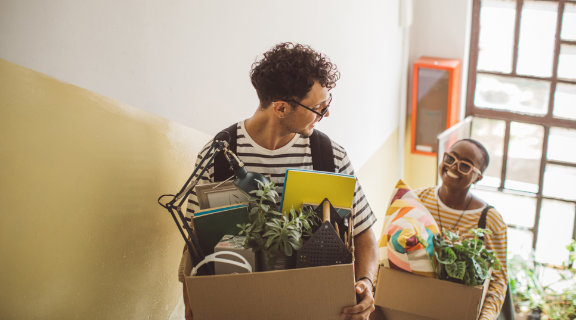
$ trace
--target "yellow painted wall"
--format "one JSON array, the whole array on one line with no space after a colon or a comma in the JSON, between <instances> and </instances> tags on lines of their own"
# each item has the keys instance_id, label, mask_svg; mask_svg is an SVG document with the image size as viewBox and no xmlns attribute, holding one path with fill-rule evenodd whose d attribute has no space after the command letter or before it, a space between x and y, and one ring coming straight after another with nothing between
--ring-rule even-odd
<instances>
[{"instance_id":1,"label":"yellow painted wall","mask_svg":"<svg viewBox=\"0 0 576 320\"><path fill-rule=\"evenodd\" d=\"M180 292L176 276L177 265L183 243L168 213L156 203L159 194L177 192L191 171L197 151L210 138L206 134L172 123L160 118L0 59L0 255L2 259L0 277L0 319L167 319L179 298ZM357 173L372 207L379 220L373 231L378 235L390 195L397 180L398 132L394 131ZM435 169L423 169L431 159L412 157L407 149L406 181L415 187L428 184L423 177L434 179Z\"/></svg>"},{"instance_id":2,"label":"yellow painted wall","mask_svg":"<svg viewBox=\"0 0 576 320\"><path fill-rule=\"evenodd\" d=\"M398 178L398 130L395 130L380 147L376 153L357 171L358 178L364 190L371 207L376 215L378 220L373 230L378 237L381 231L385 213L388 207L388 203L391 194L397 182Z\"/></svg>"},{"instance_id":3,"label":"yellow painted wall","mask_svg":"<svg viewBox=\"0 0 576 320\"><path fill-rule=\"evenodd\" d=\"M0 264L0 319L168 319L180 294L176 271L183 243L169 214L156 203L159 194L177 192L191 172L197 151L210 137L191 129L182 127L157 117L0 59L0 256L2 260Z\"/></svg>"},{"instance_id":4,"label":"yellow painted wall","mask_svg":"<svg viewBox=\"0 0 576 320\"><path fill-rule=\"evenodd\" d=\"M415 154L411 152L411 120L409 116L406 121L405 144L404 148L405 152L404 157L405 157L404 166L404 181L413 189L436 185L436 179L437 170L436 163L436 157L427 155Z\"/></svg>"}]
</instances>

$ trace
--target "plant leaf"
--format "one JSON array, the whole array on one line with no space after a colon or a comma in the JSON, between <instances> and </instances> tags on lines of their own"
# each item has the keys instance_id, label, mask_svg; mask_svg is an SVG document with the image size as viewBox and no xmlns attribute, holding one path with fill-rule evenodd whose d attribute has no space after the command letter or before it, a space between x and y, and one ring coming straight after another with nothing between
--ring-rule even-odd
<instances>
[{"instance_id":1,"label":"plant leaf","mask_svg":"<svg viewBox=\"0 0 576 320\"><path fill-rule=\"evenodd\" d=\"M435 253L435 257L436 256L438 262L442 264L451 264L455 262L457 257L452 248L448 247L443 247L445 248L440 248L439 254L437 250Z\"/></svg>"},{"instance_id":2,"label":"plant leaf","mask_svg":"<svg viewBox=\"0 0 576 320\"><path fill-rule=\"evenodd\" d=\"M445 267L447 274L452 278L458 279L461 280L463 279L466 271L466 263L463 261L459 261L451 264L446 264Z\"/></svg>"}]
</instances>

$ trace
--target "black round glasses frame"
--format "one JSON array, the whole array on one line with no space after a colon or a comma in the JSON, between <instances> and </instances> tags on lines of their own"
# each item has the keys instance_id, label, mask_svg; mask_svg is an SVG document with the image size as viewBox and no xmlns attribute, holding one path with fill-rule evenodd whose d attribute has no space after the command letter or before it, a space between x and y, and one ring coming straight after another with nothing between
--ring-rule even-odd
<instances>
[{"instance_id":1,"label":"black round glasses frame","mask_svg":"<svg viewBox=\"0 0 576 320\"><path fill-rule=\"evenodd\" d=\"M314 113L320 117L319 121L324 117L327 112L332 100L332 95L330 92L326 104L326 106L320 110L320 112L317 111L295 100L291 99L285 100L288 102L294 103Z\"/></svg>"}]
</instances>

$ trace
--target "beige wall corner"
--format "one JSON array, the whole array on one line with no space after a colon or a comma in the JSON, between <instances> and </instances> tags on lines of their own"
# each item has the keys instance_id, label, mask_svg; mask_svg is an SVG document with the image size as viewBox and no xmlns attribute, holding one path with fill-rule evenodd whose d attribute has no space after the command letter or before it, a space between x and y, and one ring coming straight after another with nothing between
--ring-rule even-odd
<instances>
[{"instance_id":1,"label":"beige wall corner","mask_svg":"<svg viewBox=\"0 0 576 320\"><path fill-rule=\"evenodd\" d=\"M176 271L183 243L170 216L156 201L160 194L177 192L192 170L197 152L209 137L192 129L179 126L157 117L0 59L0 211L0 255L2 259L0 302L0 319L167 319L177 302L180 292Z\"/></svg>"},{"instance_id":2,"label":"beige wall corner","mask_svg":"<svg viewBox=\"0 0 576 320\"><path fill-rule=\"evenodd\" d=\"M398 129L395 129L385 142L371 158L357 171L357 175L372 209L379 220L372 229L379 238L385 214L388 207L388 203L391 193L395 186L398 179L397 173L398 163Z\"/></svg>"},{"instance_id":3,"label":"beige wall corner","mask_svg":"<svg viewBox=\"0 0 576 320\"><path fill-rule=\"evenodd\" d=\"M409 116L406 122L405 144L404 182L408 184L413 189L436 185L436 173L437 175L436 157L427 155L416 154L411 152L411 121Z\"/></svg>"}]
</instances>

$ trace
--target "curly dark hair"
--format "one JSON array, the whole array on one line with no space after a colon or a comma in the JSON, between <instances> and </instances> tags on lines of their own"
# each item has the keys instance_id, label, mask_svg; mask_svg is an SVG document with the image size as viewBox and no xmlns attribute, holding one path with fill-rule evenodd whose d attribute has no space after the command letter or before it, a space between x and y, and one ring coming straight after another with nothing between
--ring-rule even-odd
<instances>
[{"instance_id":1,"label":"curly dark hair","mask_svg":"<svg viewBox=\"0 0 576 320\"><path fill-rule=\"evenodd\" d=\"M316 80L324 87L330 89L334 88L340 75L335 64L331 63L325 55L317 52L307 45L298 44L294 44L290 42L285 42L277 45L268 51L264 53L262 59L253 63L250 74L252 84L256 90L260 101L260 105L263 109L270 105L273 101L293 99L301 100L305 97L312 87Z\"/></svg>"}]
</instances>

